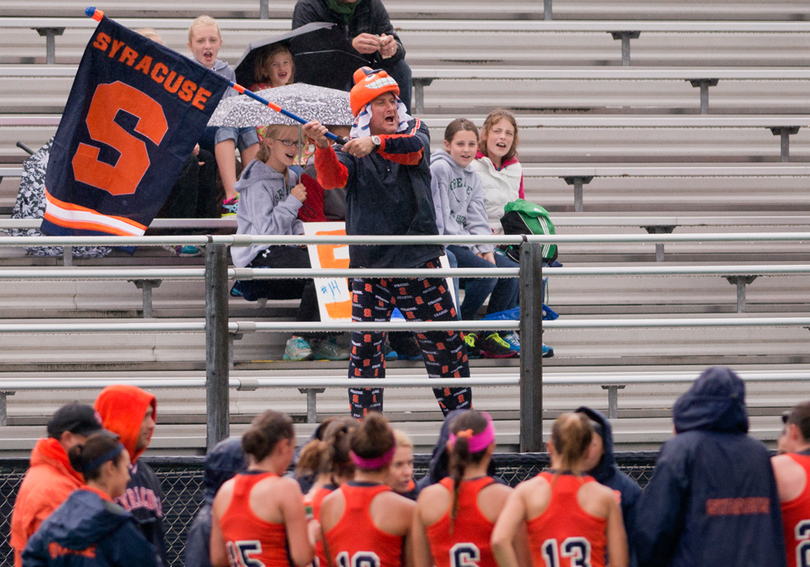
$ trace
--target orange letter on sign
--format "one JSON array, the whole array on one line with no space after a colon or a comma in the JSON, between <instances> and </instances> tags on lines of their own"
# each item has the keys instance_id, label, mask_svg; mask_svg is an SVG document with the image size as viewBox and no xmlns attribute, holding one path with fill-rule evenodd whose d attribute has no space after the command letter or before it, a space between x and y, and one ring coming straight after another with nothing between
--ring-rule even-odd
<instances>
[{"instance_id":1,"label":"orange letter on sign","mask_svg":"<svg viewBox=\"0 0 810 567\"><path fill-rule=\"evenodd\" d=\"M329 269L347 269L349 266L349 258L341 259L336 258L335 251L339 248L348 248L344 245L317 245L319 259L322 268ZM330 317L337 319L351 318L352 301L338 302L326 303L325 307ZM319 231L315 235L345 235L345 229L334 231Z\"/></svg>"},{"instance_id":2,"label":"orange letter on sign","mask_svg":"<svg viewBox=\"0 0 810 567\"><path fill-rule=\"evenodd\" d=\"M114 120L119 111L128 112L139 120L134 130L159 145L169 128L161 104L133 87L118 81L98 86L91 102L86 121L90 136L94 141L108 145L121 153L114 166L98 160L99 148L81 142L72 161L75 180L106 191L114 195L126 195L134 193L150 165L150 161L145 143L122 128Z\"/></svg>"}]
</instances>

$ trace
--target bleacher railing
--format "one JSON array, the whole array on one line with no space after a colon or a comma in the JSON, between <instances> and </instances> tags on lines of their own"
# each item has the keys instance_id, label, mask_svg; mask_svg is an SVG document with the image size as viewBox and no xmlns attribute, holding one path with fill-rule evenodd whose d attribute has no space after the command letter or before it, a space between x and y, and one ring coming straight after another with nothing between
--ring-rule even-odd
<instances>
[{"instance_id":1,"label":"bleacher railing","mask_svg":"<svg viewBox=\"0 0 810 567\"><path fill-rule=\"evenodd\" d=\"M698 266L665 266L577 268L542 268L542 244L632 242L636 243L810 241L809 232L786 233L509 236L476 237L334 236L248 236L96 237L0 237L0 246L151 246L189 244L205 247L205 268L174 268L168 269L32 268L6 269L0 272L0 280L21 279L206 279L206 318L204 322L54 323L0 324L0 333L39 332L128 332L137 331L170 332L206 332L206 364L207 444L208 448L229 435L229 388L234 386L229 376L231 334L248 331L346 331L358 328L357 323L230 321L228 311L228 282L237 279L254 279L328 277L520 277L520 321L363 323L363 329L386 330L520 330L522 345L520 363L520 450L524 451L542 451L543 370L542 349L542 277L548 276L639 275L699 275L748 276L810 273L810 264ZM229 269L228 247L257 244L282 245L353 244L482 244L522 244L520 269L495 268L486 270L466 269ZM544 323L547 328L675 327L682 326L810 326L810 317L767 317L747 318L738 316L725 318L609 319L558 320ZM516 380L506 377L444 379L342 379L312 378L305 381L309 389L331 386L373 387L467 385L514 385ZM263 386L258 380L251 380L247 388ZM614 392L610 407L615 408ZM271 380L266 385L281 385Z\"/></svg>"}]
</instances>

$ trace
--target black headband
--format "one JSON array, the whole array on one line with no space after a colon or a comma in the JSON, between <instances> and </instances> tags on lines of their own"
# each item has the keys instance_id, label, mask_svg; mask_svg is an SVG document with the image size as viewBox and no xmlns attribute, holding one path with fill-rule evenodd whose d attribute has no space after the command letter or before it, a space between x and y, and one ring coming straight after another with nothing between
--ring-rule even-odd
<instances>
[{"instance_id":1,"label":"black headband","mask_svg":"<svg viewBox=\"0 0 810 567\"><path fill-rule=\"evenodd\" d=\"M118 456L124 449L124 446L119 442L116 447L83 466L82 472L86 473L96 469L106 462L111 460Z\"/></svg>"}]
</instances>

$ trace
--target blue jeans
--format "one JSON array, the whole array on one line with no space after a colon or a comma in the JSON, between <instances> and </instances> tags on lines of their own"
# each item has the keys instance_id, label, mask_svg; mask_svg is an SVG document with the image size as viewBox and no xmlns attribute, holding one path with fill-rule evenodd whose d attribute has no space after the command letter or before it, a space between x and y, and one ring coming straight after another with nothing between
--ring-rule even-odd
<instances>
[{"instance_id":1,"label":"blue jeans","mask_svg":"<svg viewBox=\"0 0 810 567\"><path fill-rule=\"evenodd\" d=\"M488 307L487 313L494 313L514 308L518 305L519 289L519 278L506 277L508 278L465 278L465 297L459 309L462 320L474 320L487 297L491 295ZM451 266L466 268L516 268L520 265L507 258L501 251L496 250L494 255L496 263L494 265L488 261L478 256L465 246L449 245L446 249ZM456 286L459 278L455 278ZM458 286L456 291L458 297Z\"/></svg>"},{"instance_id":2,"label":"blue jeans","mask_svg":"<svg viewBox=\"0 0 810 567\"><path fill-rule=\"evenodd\" d=\"M221 142L227 140L233 140L240 152L254 144L259 143L258 136L254 127L249 127L238 128L230 127L206 127L199 141L200 147L212 153L215 152L215 146Z\"/></svg>"}]
</instances>

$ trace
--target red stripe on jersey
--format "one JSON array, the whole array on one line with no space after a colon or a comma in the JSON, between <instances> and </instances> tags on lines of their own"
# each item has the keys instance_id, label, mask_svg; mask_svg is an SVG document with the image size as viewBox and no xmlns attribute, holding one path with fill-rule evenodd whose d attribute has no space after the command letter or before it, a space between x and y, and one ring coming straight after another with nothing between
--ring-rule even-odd
<instances>
[{"instance_id":1,"label":"red stripe on jersey","mask_svg":"<svg viewBox=\"0 0 810 567\"><path fill-rule=\"evenodd\" d=\"M381 136L381 145L378 152L383 158L405 165L417 165L422 161L424 154L424 148L422 147L417 151L403 154L395 153L390 153L386 151L388 145L386 141L410 137L414 136L418 130L421 123L417 117L414 128L410 131L397 134L387 135Z\"/></svg>"}]
</instances>

